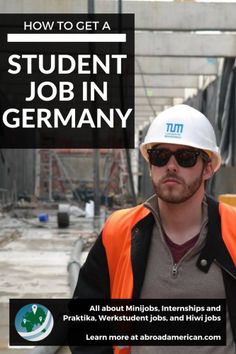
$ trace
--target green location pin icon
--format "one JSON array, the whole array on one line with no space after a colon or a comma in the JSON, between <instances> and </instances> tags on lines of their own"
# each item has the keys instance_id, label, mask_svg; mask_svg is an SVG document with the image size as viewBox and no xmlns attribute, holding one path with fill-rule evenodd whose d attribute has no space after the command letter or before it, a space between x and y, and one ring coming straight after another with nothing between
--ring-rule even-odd
<instances>
[{"instance_id":1,"label":"green location pin icon","mask_svg":"<svg viewBox=\"0 0 236 354\"><path fill-rule=\"evenodd\" d=\"M26 323L26 319L24 317L23 321L24 325Z\"/></svg>"},{"instance_id":2,"label":"green location pin icon","mask_svg":"<svg viewBox=\"0 0 236 354\"><path fill-rule=\"evenodd\" d=\"M40 316L39 319L40 322L42 322L42 316Z\"/></svg>"},{"instance_id":3,"label":"green location pin icon","mask_svg":"<svg viewBox=\"0 0 236 354\"><path fill-rule=\"evenodd\" d=\"M36 313L37 309L37 305L35 304L33 305L32 306L32 310L34 314Z\"/></svg>"}]
</instances>

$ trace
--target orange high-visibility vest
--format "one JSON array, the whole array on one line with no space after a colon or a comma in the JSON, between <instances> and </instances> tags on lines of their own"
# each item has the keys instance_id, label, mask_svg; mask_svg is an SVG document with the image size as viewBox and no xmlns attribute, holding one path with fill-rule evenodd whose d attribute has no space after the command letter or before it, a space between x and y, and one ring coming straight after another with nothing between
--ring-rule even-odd
<instances>
[{"instance_id":1,"label":"orange high-visibility vest","mask_svg":"<svg viewBox=\"0 0 236 354\"><path fill-rule=\"evenodd\" d=\"M134 284L131 260L131 231L136 224L151 212L151 211L142 204L136 207L115 212L107 221L104 227L102 236L103 244L106 251L110 280L110 291L112 299L131 299L132 297ZM221 231L223 240L234 263L236 266L236 208L219 202L219 211L221 218ZM114 354L130 354L130 347L114 347Z\"/></svg>"}]
</instances>

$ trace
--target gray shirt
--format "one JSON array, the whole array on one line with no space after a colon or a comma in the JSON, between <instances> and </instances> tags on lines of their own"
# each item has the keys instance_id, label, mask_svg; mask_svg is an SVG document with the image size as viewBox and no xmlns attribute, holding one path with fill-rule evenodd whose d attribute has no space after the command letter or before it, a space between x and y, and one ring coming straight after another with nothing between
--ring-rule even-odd
<instances>
[{"instance_id":1,"label":"gray shirt","mask_svg":"<svg viewBox=\"0 0 236 354\"><path fill-rule=\"evenodd\" d=\"M179 299L183 298L196 299L213 299L217 298L221 299L226 298L221 269L215 264L212 264L208 273L201 272L196 266L196 262L200 252L204 245L207 232L207 226L208 218L206 201L203 202L203 220L199 238L195 244L182 258L177 265L174 262L170 251L166 243L162 230L160 217L158 212L157 199L154 195L144 204L150 209L154 216L155 220L149 254L143 286L141 290L141 298L166 299ZM228 310L227 313L227 323L226 328L227 342L226 346L134 346L130 349L132 354L213 354L236 354L236 351L229 319Z\"/></svg>"}]
</instances>

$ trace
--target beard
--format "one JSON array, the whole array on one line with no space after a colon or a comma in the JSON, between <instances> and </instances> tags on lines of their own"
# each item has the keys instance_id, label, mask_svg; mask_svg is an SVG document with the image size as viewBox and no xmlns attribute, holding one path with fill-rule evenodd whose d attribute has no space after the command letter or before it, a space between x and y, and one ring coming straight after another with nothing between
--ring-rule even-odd
<instances>
[{"instance_id":1,"label":"beard","mask_svg":"<svg viewBox=\"0 0 236 354\"><path fill-rule=\"evenodd\" d=\"M203 182L203 168L201 174L189 183L188 183L181 177L177 175L173 172L169 172L163 176L157 181L152 180L153 186L157 197L164 201L164 202L176 204L185 202L189 199L198 191L201 186ZM177 183L174 185L165 185L165 180L170 178L175 179Z\"/></svg>"}]
</instances>

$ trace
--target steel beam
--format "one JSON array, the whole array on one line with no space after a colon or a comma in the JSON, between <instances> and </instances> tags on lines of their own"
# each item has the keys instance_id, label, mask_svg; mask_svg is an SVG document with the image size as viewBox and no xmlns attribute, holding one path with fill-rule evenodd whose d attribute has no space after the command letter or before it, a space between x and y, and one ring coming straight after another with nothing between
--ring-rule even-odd
<instances>
[{"instance_id":1,"label":"steel beam","mask_svg":"<svg viewBox=\"0 0 236 354\"><path fill-rule=\"evenodd\" d=\"M143 105L147 105L151 104L149 102L155 107L155 106L164 105L172 105L173 103L173 99L170 97L171 98L154 97L149 97L149 101L147 98L148 97L135 97L135 106Z\"/></svg>"},{"instance_id":2,"label":"steel beam","mask_svg":"<svg viewBox=\"0 0 236 354\"><path fill-rule=\"evenodd\" d=\"M152 115L156 116L158 114L156 113L164 110L164 106L157 106L159 107L155 107L152 111L151 106L149 109L141 108L140 106L140 109L135 108L135 117L137 117L139 115L149 115L154 116Z\"/></svg>"},{"instance_id":3,"label":"steel beam","mask_svg":"<svg viewBox=\"0 0 236 354\"><path fill-rule=\"evenodd\" d=\"M145 86L150 88L153 87L158 87L165 88L163 87L169 88L167 87L178 88L194 88L199 87L199 80L197 76L187 75L184 76L180 75L156 75L151 74L147 75L135 75L135 86L137 87L141 87Z\"/></svg>"},{"instance_id":4,"label":"steel beam","mask_svg":"<svg viewBox=\"0 0 236 354\"><path fill-rule=\"evenodd\" d=\"M204 30L223 30L230 31L236 29L236 3L203 3L193 2L189 3L185 2L169 2L147 1L123 1L123 13L135 13L135 25L137 30L176 30L181 31ZM96 0L95 7L95 13L112 13L117 12L117 2L108 0Z\"/></svg>"},{"instance_id":5,"label":"steel beam","mask_svg":"<svg viewBox=\"0 0 236 354\"><path fill-rule=\"evenodd\" d=\"M163 57L151 57L141 56L135 58L135 73L138 74L142 73L145 74L159 74L196 75L217 75L218 71L218 60L215 58L202 58L180 57Z\"/></svg>"},{"instance_id":6,"label":"steel beam","mask_svg":"<svg viewBox=\"0 0 236 354\"><path fill-rule=\"evenodd\" d=\"M150 108L150 110L139 110L135 109L135 116L138 115L156 115L157 113L158 112L163 110L163 107L158 108L160 109L155 109L153 112Z\"/></svg>"},{"instance_id":7,"label":"steel beam","mask_svg":"<svg viewBox=\"0 0 236 354\"><path fill-rule=\"evenodd\" d=\"M178 88L147 88L146 92L144 88L136 88L135 91L135 97L146 97L146 93L150 98L153 97L184 97L185 93L184 89Z\"/></svg>"},{"instance_id":8,"label":"steel beam","mask_svg":"<svg viewBox=\"0 0 236 354\"><path fill-rule=\"evenodd\" d=\"M140 1L123 1L122 5L123 13L135 13L135 24L136 30L176 30L181 31L204 30L216 30L227 31L236 30L236 3L224 3L176 2ZM87 13L88 6L88 2L84 0L69 0L65 1L51 0L42 0L37 2L30 0L0 0L0 7L1 13L28 13L32 12L39 13L49 12L54 13ZM118 13L118 2L109 0L96 0L95 5L95 13Z\"/></svg>"},{"instance_id":9,"label":"steel beam","mask_svg":"<svg viewBox=\"0 0 236 354\"><path fill-rule=\"evenodd\" d=\"M135 54L138 56L155 56L159 57L163 56L210 57L236 57L236 34L226 34L224 33L214 34L180 33L174 33L151 32L143 31L141 32L137 32L135 39Z\"/></svg>"}]
</instances>

